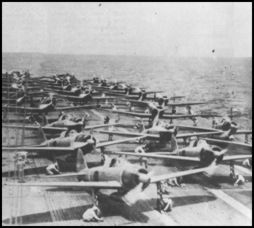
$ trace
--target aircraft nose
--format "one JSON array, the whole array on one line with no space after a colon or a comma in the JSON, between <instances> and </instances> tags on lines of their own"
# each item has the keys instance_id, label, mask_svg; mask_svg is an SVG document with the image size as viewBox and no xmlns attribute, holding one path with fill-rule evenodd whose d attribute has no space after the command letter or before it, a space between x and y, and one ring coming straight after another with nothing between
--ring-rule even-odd
<instances>
[{"instance_id":1,"label":"aircraft nose","mask_svg":"<svg viewBox=\"0 0 254 228\"><path fill-rule=\"evenodd\" d=\"M143 183L142 190L146 190L144 189L147 188L151 181L151 177L147 174L139 174L139 182L142 183Z\"/></svg>"},{"instance_id":2,"label":"aircraft nose","mask_svg":"<svg viewBox=\"0 0 254 228\"><path fill-rule=\"evenodd\" d=\"M150 182L151 178L146 174L139 174L139 182L144 183Z\"/></svg>"}]
</instances>

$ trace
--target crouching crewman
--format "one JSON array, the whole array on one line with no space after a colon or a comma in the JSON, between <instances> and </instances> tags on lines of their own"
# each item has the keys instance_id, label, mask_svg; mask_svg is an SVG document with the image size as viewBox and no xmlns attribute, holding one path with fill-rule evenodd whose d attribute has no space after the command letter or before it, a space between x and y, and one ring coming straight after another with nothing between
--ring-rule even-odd
<instances>
[{"instance_id":1,"label":"crouching crewman","mask_svg":"<svg viewBox=\"0 0 254 228\"><path fill-rule=\"evenodd\" d=\"M101 212L99 208L95 205L94 206L90 208L85 211L82 217L85 222L102 222L103 220L103 218L101 216Z\"/></svg>"}]
</instances>

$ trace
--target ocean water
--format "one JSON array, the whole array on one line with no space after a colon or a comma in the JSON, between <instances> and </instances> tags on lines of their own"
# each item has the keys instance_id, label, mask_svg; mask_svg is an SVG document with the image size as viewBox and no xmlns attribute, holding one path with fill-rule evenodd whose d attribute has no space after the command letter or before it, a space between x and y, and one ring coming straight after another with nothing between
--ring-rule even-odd
<instances>
[{"instance_id":1,"label":"ocean water","mask_svg":"<svg viewBox=\"0 0 254 228\"><path fill-rule=\"evenodd\" d=\"M34 76L38 76L69 72L74 74L80 79L85 79L97 76L110 80L115 80L125 81L134 85L146 88L150 90L163 90L166 96L179 95L186 95L185 100L194 101L206 101L211 102L207 105L203 105L199 107L194 107L194 110L210 111L219 113L225 115L230 112L231 106L235 114L242 114L234 119L239 123L241 128L252 129L252 58L171 58L153 57L131 56L108 56L64 55L52 55L36 53L2 53L2 69L7 71L15 69L19 70L28 69Z\"/></svg>"}]
</instances>

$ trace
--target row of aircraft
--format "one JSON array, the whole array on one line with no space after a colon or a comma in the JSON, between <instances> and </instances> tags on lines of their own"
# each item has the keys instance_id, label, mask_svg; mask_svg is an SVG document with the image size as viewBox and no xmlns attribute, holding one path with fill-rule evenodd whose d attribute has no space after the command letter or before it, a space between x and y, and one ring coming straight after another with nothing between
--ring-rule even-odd
<instances>
[{"instance_id":1,"label":"row of aircraft","mask_svg":"<svg viewBox=\"0 0 254 228\"><path fill-rule=\"evenodd\" d=\"M52 177L62 179L69 177L76 177L78 181L60 181L52 182L47 181L19 183L5 183L9 185L52 187L76 187L92 190L92 198L96 201L96 195L100 189L116 189L116 195L121 198L124 202L128 202L128 197L134 189L139 188L142 192L151 184L156 183L158 190L163 180L208 172L215 169L219 164L228 164L234 175L234 165L236 161L248 159L252 159L252 144L237 141L234 136L241 134L247 135L252 134L252 130L238 130L239 126L229 118L222 118L221 122L217 122L213 128L207 128L187 125L173 124L173 119L190 119L194 122L197 117L212 118L223 116L216 114L194 114L190 107L194 105L207 105L205 101L175 102L177 98L182 100L185 96L174 96L169 98L165 96L157 96L163 91L147 91L142 88L133 87L122 82L109 82L104 79L94 78L90 80L79 81L73 75L67 74L52 76L45 76L35 78L12 73L7 75L1 80L5 83L2 92L2 101L6 101L1 110L6 114L8 122L12 122L8 113L25 113L26 118L25 125L18 125L2 124L6 128L18 128L28 130L38 130L43 141L40 145L20 146L2 146L2 150L5 151L23 154L28 157L33 156L45 157L52 161L56 161L58 156L66 154L74 156L75 172L55 175ZM159 159L193 164L192 168L181 171L156 175L141 166L135 165L122 158L111 158L112 154L119 156L133 156L151 159ZM89 125L89 115L84 113L81 118L67 112L77 110L96 109L112 115L138 117L139 125L123 123L119 120L111 123L107 121L102 124ZM114 145L130 142L139 143L145 143L156 142L156 148L165 149L169 151L148 151L144 153L135 153L128 151L111 151L105 148ZM86 155L95 152L100 153L103 159L103 165L89 168ZM94 137L93 132L110 135L109 140L101 142L99 138ZM66 107L57 107L58 99L66 100L73 105ZM40 98L37 107L27 107L35 97ZM186 107L188 113L176 113L176 107ZM195 141L191 140L188 146L180 148L180 141L186 142L194 137ZM233 150L243 149L248 152L242 154L229 152ZM48 112L61 113L54 118L47 117ZM115 131L114 128L131 128L131 131ZM125 137L117 140L112 140L113 135ZM187 133L178 133L181 131L192 131ZM140 111L133 111L135 106ZM22 97L22 102L16 102ZM23 95L17 98L17 94ZM151 93L154 97L148 97ZM165 124L165 120L171 121ZM136 133L133 128L137 129Z\"/></svg>"}]
</instances>

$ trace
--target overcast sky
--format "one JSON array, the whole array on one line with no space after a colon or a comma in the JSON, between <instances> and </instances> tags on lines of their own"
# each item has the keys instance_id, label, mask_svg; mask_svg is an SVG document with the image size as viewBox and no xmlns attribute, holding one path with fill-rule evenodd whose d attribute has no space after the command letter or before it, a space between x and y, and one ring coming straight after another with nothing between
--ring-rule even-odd
<instances>
[{"instance_id":1,"label":"overcast sky","mask_svg":"<svg viewBox=\"0 0 254 228\"><path fill-rule=\"evenodd\" d=\"M210 57L214 56L221 57L252 57L252 3L144 3L105 3L71 3L67 3L2 3L3 18L2 39L4 52L32 52L78 54L146 55L151 56L200 56ZM211 52L215 48L215 53Z\"/></svg>"}]
</instances>

